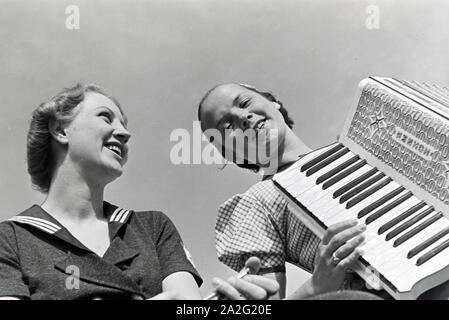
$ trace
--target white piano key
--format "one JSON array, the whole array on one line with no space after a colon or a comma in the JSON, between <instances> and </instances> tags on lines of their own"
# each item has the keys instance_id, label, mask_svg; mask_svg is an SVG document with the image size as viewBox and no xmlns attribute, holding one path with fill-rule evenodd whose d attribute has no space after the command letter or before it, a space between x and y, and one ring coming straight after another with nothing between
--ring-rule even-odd
<instances>
[{"instance_id":1,"label":"white piano key","mask_svg":"<svg viewBox=\"0 0 449 320\"><path fill-rule=\"evenodd\" d=\"M402 252L396 256L392 256L392 258L387 261L382 262L381 266L376 266L376 269L385 276L385 277L394 281L396 279L407 273L416 266L416 262L419 257L411 259L409 259L405 256L404 252ZM393 253L394 255L394 250Z\"/></svg>"},{"instance_id":2,"label":"white piano key","mask_svg":"<svg viewBox=\"0 0 449 320\"><path fill-rule=\"evenodd\" d=\"M277 172L273 178L273 180L274 180L278 181L281 185L285 186L291 177L295 176L295 173L300 170L301 163L301 159L292 164L288 169L287 169L278 173Z\"/></svg>"},{"instance_id":3,"label":"white piano key","mask_svg":"<svg viewBox=\"0 0 449 320\"><path fill-rule=\"evenodd\" d=\"M420 202L420 200L413 196L404 201L375 220L367 225L376 229L376 232L382 226L395 218L404 212ZM389 201L384 205L362 218L366 222L367 219L381 209L397 199L408 193L408 191L406 190L400 194L396 197Z\"/></svg>"},{"instance_id":4,"label":"white piano key","mask_svg":"<svg viewBox=\"0 0 449 320\"><path fill-rule=\"evenodd\" d=\"M429 246L411 258L409 259L413 262L414 266L420 257L421 258L424 254L425 255L437 247L444 242L449 238L449 234L446 234L446 235L439 239ZM449 220L445 217L440 224L440 228L434 231L434 235L435 234L439 232L448 227L449 227ZM421 265L425 265L425 262L424 264Z\"/></svg>"},{"instance_id":5,"label":"white piano key","mask_svg":"<svg viewBox=\"0 0 449 320\"><path fill-rule=\"evenodd\" d=\"M394 208L390 210L381 216L367 224L368 228L373 230L376 234L383 225L389 222L415 205L420 202L418 199L412 196ZM405 191L399 195L388 202L383 206L379 208L379 210L387 206L392 202L399 198L403 195L407 193L407 191ZM377 212L374 212L362 218L362 220L366 224L367 219L370 218L371 214L375 214ZM379 236L384 238L388 231Z\"/></svg>"},{"instance_id":6,"label":"white piano key","mask_svg":"<svg viewBox=\"0 0 449 320\"><path fill-rule=\"evenodd\" d=\"M292 166L285 170L279 173L276 173L272 179L276 181L286 189L289 186L294 183L299 179L305 177L305 172L301 172L300 170L301 166L309 160L311 160L306 158L308 156L305 156L299 160L292 165Z\"/></svg>"},{"instance_id":7,"label":"white piano key","mask_svg":"<svg viewBox=\"0 0 449 320\"><path fill-rule=\"evenodd\" d=\"M449 220L445 218L441 218L443 219L440 219L441 223L439 224L438 225L439 229L432 232L434 233L430 235L424 241L413 248L408 252L408 256L410 253L411 255L406 257L412 258L418 255L422 254L431 247L440 239L448 235L449 233ZM439 238L434 238L437 236Z\"/></svg>"},{"instance_id":8,"label":"white piano key","mask_svg":"<svg viewBox=\"0 0 449 320\"><path fill-rule=\"evenodd\" d=\"M388 223L397 218L410 209L422 201L414 196L412 196L400 204L381 217L380 217L369 224L378 228L379 229ZM412 214L398 222L394 225L384 231L381 236L385 237L386 234L408 219L413 213ZM430 207L425 205L424 207L426 208ZM368 219L369 215L365 220ZM419 211L420 209L416 210Z\"/></svg>"},{"instance_id":9,"label":"white piano key","mask_svg":"<svg viewBox=\"0 0 449 320\"><path fill-rule=\"evenodd\" d=\"M380 242L376 241L376 246L380 243L388 243L388 245L392 247L395 240L396 239L419 224L419 222L411 226L393 238L388 241L387 242L385 238L389 231L393 230L397 227L419 215L430 207L426 205L422 208L391 229L381 235L377 235L377 231L380 225L368 225L367 227L372 236L369 241L365 244L366 250L370 250L370 254L378 254L375 250L375 245L371 241L379 239L382 241ZM427 217L431 216L435 213L431 213ZM426 219L427 218L423 218L420 222Z\"/></svg>"},{"instance_id":10,"label":"white piano key","mask_svg":"<svg viewBox=\"0 0 449 320\"><path fill-rule=\"evenodd\" d=\"M407 256L408 252L429 238L433 235L442 230L446 226L444 222L440 221L441 219L432 224L403 243L397 247L393 247L394 240L386 241L382 243L376 248L372 249L368 255L367 254L367 259L371 259L371 257L378 257L377 259L380 265L379 267L383 270L388 267L391 263L391 259L388 259L388 251L390 251L392 256L396 259L403 260L408 259Z\"/></svg>"},{"instance_id":11,"label":"white piano key","mask_svg":"<svg viewBox=\"0 0 449 320\"><path fill-rule=\"evenodd\" d=\"M408 261L406 270L401 270L402 272L398 273L397 277L392 278L391 281L395 284L397 288L403 291L409 291L414 284L419 280L424 279L444 268L448 265L449 257L449 248L447 248L430 259L423 264L419 266L416 265L416 261L424 254L432 250L442 243L448 240L449 238L447 235L441 239L435 243L435 244L432 248Z\"/></svg>"},{"instance_id":12,"label":"white piano key","mask_svg":"<svg viewBox=\"0 0 449 320\"><path fill-rule=\"evenodd\" d=\"M338 222L349 219L358 219L357 214L358 216L359 211L380 198L389 193L395 189L399 186L396 182L392 181L391 182L379 190L378 190L363 200L352 207L346 210L346 202L341 205L342 209L334 213L322 214L323 218L323 222L327 225L331 225ZM386 180L388 178L384 177L378 182L376 184ZM373 186L364 190L359 195L373 187Z\"/></svg>"},{"instance_id":13,"label":"white piano key","mask_svg":"<svg viewBox=\"0 0 449 320\"><path fill-rule=\"evenodd\" d=\"M335 161L324 167L308 177L305 177L305 173L302 179L298 179L296 183L290 185L285 189L296 198L304 192L316 185L316 179L325 173L334 168L338 165L345 161L354 156L353 152L349 152L344 155ZM344 157L344 161L340 160Z\"/></svg>"},{"instance_id":14,"label":"white piano key","mask_svg":"<svg viewBox=\"0 0 449 320\"><path fill-rule=\"evenodd\" d=\"M322 189L322 184L319 185L311 189L308 200L303 202L306 207L312 212L313 212L320 207L326 207L324 206L335 207L338 203L338 198L336 199L333 198L333 193L340 188L350 182L361 176L373 168L369 165L365 165L325 190Z\"/></svg>"},{"instance_id":15,"label":"white piano key","mask_svg":"<svg viewBox=\"0 0 449 320\"><path fill-rule=\"evenodd\" d=\"M395 248L402 248L400 253L404 253L404 256L407 257L408 252L431 237L445 228L449 226L449 221L443 217L433 223L423 230L418 233L408 240ZM418 256L425 252L429 248L427 248L420 253L419 252Z\"/></svg>"},{"instance_id":16,"label":"white piano key","mask_svg":"<svg viewBox=\"0 0 449 320\"><path fill-rule=\"evenodd\" d=\"M302 172L301 173L300 169L303 165L327 151L336 146L339 143L335 143L325 148L313 151L299 159L296 163L284 171L276 174L273 178L276 182L277 181L286 189L292 184L296 183L301 178L305 177L306 171Z\"/></svg>"},{"instance_id":17,"label":"white piano key","mask_svg":"<svg viewBox=\"0 0 449 320\"><path fill-rule=\"evenodd\" d=\"M340 197L335 199L338 204L336 207L337 211L332 211L325 207L321 208L318 208L318 211L323 220L327 222L329 219L336 218L336 213L341 212L347 215L351 212L349 219L357 218L353 211L358 210L357 212L371 203L381 197L380 195L385 193L386 190L390 191L395 189L394 181L392 181L381 189L372 194L354 206L346 210L346 204L352 199L373 187L373 186L386 180L387 180L387 177L383 177L378 181L370 186L366 188L350 199L341 204L339 203Z\"/></svg>"},{"instance_id":18,"label":"white piano key","mask_svg":"<svg viewBox=\"0 0 449 320\"><path fill-rule=\"evenodd\" d=\"M395 240L406 232L427 219L437 213L431 206L425 205L424 207L418 210L414 213L392 228L383 234L385 239L388 237L392 239L389 240Z\"/></svg>"},{"instance_id":19,"label":"white piano key","mask_svg":"<svg viewBox=\"0 0 449 320\"><path fill-rule=\"evenodd\" d=\"M323 183L317 184L316 181L321 175L319 175L313 174L312 176L308 177L310 180L312 187L306 190L297 196L297 200L306 206L312 200L309 198L313 198L314 194L320 194L323 192L322 187ZM324 168L327 168L323 174L326 173L340 165L353 157L354 156L350 154L346 154Z\"/></svg>"},{"instance_id":20,"label":"white piano key","mask_svg":"<svg viewBox=\"0 0 449 320\"><path fill-rule=\"evenodd\" d=\"M278 182L285 189L287 189L291 184L295 183L297 179L300 179L305 177L305 173L300 172L300 168L302 165L301 160L297 161L294 165L294 168L293 166L284 171L280 173L277 173L273 178L273 180Z\"/></svg>"},{"instance_id":21,"label":"white piano key","mask_svg":"<svg viewBox=\"0 0 449 320\"><path fill-rule=\"evenodd\" d=\"M409 251L441 230L448 225L447 221L443 224L437 224L442 219L440 219L396 248L393 247L394 240L387 242L374 235L373 234L374 240L378 245L374 250L372 248L367 250L363 256L363 257L373 268L379 272L389 280L397 276L398 273L405 272L408 270L407 264L411 267L410 259L406 258Z\"/></svg>"},{"instance_id":22,"label":"white piano key","mask_svg":"<svg viewBox=\"0 0 449 320\"><path fill-rule=\"evenodd\" d=\"M408 199L401 204L391 210L377 220L367 225L366 224L366 229L365 233L366 239L365 243L363 247L369 254L369 250L373 249L378 245L382 244L382 241L385 242L383 239L384 237L377 234L380 225L381 225L385 222L393 217L395 217L400 213L404 212L408 208L414 205L419 199ZM403 192L387 202L383 206L379 207L381 208L396 200L399 196L400 197L408 191L403 191ZM361 219L361 221L365 221L365 217Z\"/></svg>"},{"instance_id":23,"label":"white piano key","mask_svg":"<svg viewBox=\"0 0 449 320\"><path fill-rule=\"evenodd\" d=\"M359 195L370 189L374 186L387 180L387 177L382 177L382 178L368 187L367 187L360 192L344 202L344 203L338 205L337 207L341 210L349 210L347 209L346 208L346 204L353 199ZM324 209L319 208L318 211L323 211L324 215L323 214L323 219L327 219L328 215L333 215L331 211ZM372 194L370 197L371 201L367 201L366 202L367 198L363 200L367 205L371 203L380 198L381 198L381 196L375 197L374 198ZM382 190L386 190L384 188L388 186L388 188L392 188L393 184L393 181L388 184L388 185L383 187ZM343 195L335 199L338 204L340 200ZM361 209L358 203L356 206ZM379 195L379 190L375 193ZM352 209L351 207L350 210Z\"/></svg>"},{"instance_id":24,"label":"white piano key","mask_svg":"<svg viewBox=\"0 0 449 320\"><path fill-rule=\"evenodd\" d=\"M397 278L392 281L398 289L400 291L405 292L410 291L417 282L421 280L426 279L431 276L440 271L447 266L447 262L449 259L449 248L447 248L442 252L437 255L437 256L426 262L427 265L426 268L420 268L423 266L415 266L405 273L402 273L400 278ZM439 275L446 279L447 275ZM441 283L445 281L442 279Z\"/></svg>"},{"instance_id":25,"label":"white piano key","mask_svg":"<svg viewBox=\"0 0 449 320\"><path fill-rule=\"evenodd\" d=\"M375 253L374 249L381 244L386 243L385 237L385 233L380 235L378 235L378 230L382 223L375 224L374 221L372 224L368 224L366 232L367 236L367 240L365 244L364 243L364 248L368 253L369 254L375 254ZM406 210L402 210L400 209L396 211L392 210L391 215L392 216L388 216L384 219L395 216L395 211L398 215L399 214ZM391 245L392 247L392 244L394 240L390 240ZM413 207L414 204L409 205Z\"/></svg>"},{"instance_id":26,"label":"white piano key","mask_svg":"<svg viewBox=\"0 0 449 320\"><path fill-rule=\"evenodd\" d=\"M374 264L377 270L383 274L384 276L392 279L397 277L402 273L407 272L407 270L415 264L417 259L416 256L411 259L407 259L408 252L423 242L449 225L449 221L445 221L441 218L423 230L418 233L408 240L397 247L393 247L394 240L389 240L389 246L383 245L379 246L376 250L372 251L371 254L366 256L366 260L371 262L375 259ZM417 255L422 256L423 252Z\"/></svg>"}]
</instances>

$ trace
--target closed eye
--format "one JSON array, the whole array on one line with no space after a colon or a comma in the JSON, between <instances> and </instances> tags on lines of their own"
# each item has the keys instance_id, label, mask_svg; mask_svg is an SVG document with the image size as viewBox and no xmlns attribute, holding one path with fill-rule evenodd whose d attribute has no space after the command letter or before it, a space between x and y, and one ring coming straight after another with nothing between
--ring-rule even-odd
<instances>
[{"instance_id":1,"label":"closed eye","mask_svg":"<svg viewBox=\"0 0 449 320\"><path fill-rule=\"evenodd\" d=\"M103 118L107 123L111 123L112 121L112 116L109 112L105 111L99 114L99 117Z\"/></svg>"},{"instance_id":2,"label":"closed eye","mask_svg":"<svg viewBox=\"0 0 449 320\"><path fill-rule=\"evenodd\" d=\"M246 99L240 102L239 106L241 107L239 108L246 108L250 105L251 101L251 98L247 98L249 99Z\"/></svg>"}]
</instances>

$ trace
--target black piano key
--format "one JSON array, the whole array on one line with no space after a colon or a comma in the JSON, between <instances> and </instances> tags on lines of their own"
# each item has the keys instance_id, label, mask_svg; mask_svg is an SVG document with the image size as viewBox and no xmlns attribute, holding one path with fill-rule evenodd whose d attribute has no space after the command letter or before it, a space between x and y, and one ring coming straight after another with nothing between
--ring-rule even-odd
<instances>
[{"instance_id":1,"label":"black piano key","mask_svg":"<svg viewBox=\"0 0 449 320\"><path fill-rule=\"evenodd\" d=\"M377 168L373 168L357 178L352 181L349 182L341 187L333 193L333 197L334 199L338 197L354 187L363 182L374 174L378 172Z\"/></svg>"},{"instance_id":2,"label":"black piano key","mask_svg":"<svg viewBox=\"0 0 449 320\"><path fill-rule=\"evenodd\" d=\"M441 252L449 247L449 239L447 240L432 250L422 256L417 260L416 265L419 266L421 265Z\"/></svg>"},{"instance_id":3,"label":"black piano key","mask_svg":"<svg viewBox=\"0 0 449 320\"><path fill-rule=\"evenodd\" d=\"M303 171L307 170L319 162L320 162L326 158L333 154L342 148L343 148L343 145L342 144L338 144L329 150L319 155L303 165L300 170L301 172L305 172Z\"/></svg>"},{"instance_id":4,"label":"black piano key","mask_svg":"<svg viewBox=\"0 0 449 320\"><path fill-rule=\"evenodd\" d=\"M378 183L369 189L358 195L353 198L346 203L346 209L349 209L360 202L384 187L389 184L392 180L392 179L388 177L388 178Z\"/></svg>"},{"instance_id":5,"label":"black piano key","mask_svg":"<svg viewBox=\"0 0 449 320\"><path fill-rule=\"evenodd\" d=\"M394 241L396 242L393 243L393 247L396 247L400 245L426 228L432 224L437 221L444 215L441 212L433 216L414 228L403 235Z\"/></svg>"},{"instance_id":6,"label":"black piano key","mask_svg":"<svg viewBox=\"0 0 449 320\"><path fill-rule=\"evenodd\" d=\"M366 207L360 210L359 214L358 212L358 217L359 219L365 216L369 213L376 209L399 194L406 189L402 186L397 188L391 192L385 195L379 199L370 204Z\"/></svg>"},{"instance_id":7,"label":"black piano key","mask_svg":"<svg viewBox=\"0 0 449 320\"><path fill-rule=\"evenodd\" d=\"M319 184L332 177L343 170L350 166L352 164L356 162L359 158L357 155L349 159L343 163L332 169L326 173L317 178L316 183L317 184Z\"/></svg>"},{"instance_id":8,"label":"black piano key","mask_svg":"<svg viewBox=\"0 0 449 320\"><path fill-rule=\"evenodd\" d=\"M446 228L442 230L411 250L409 252L407 256L407 258L411 258L431 245L446 235L449 234L449 227L446 227Z\"/></svg>"},{"instance_id":9,"label":"black piano key","mask_svg":"<svg viewBox=\"0 0 449 320\"><path fill-rule=\"evenodd\" d=\"M399 234L413 225L434 211L435 210L431 207L430 207L418 215L404 223L399 226L391 231L386 235L386 241L388 241L395 237L395 236Z\"/></svg>"},{"instance_id":10,"label":"black piano key","mask_svg":"<svg viewBox=\"0 0 449 320\"><path fill-rule=\"evenodd\" d=\"M403 213L402 214L386 223L379 228L378 233L379 235L383 233L399 223L411 215L425 206L426 204L423 200L412 207L408 209Z\"/></svg>"},{"instance_id":11,"label":"black piano key","mask_svg":"<svg viewBox=\"0 0 449 320\"><path fill-rule=\"evenodd\" d=\"M382 173L379 173L379 174L371 178L365 182L359 185L358 186L359 182L356 183L357 186L351 190L349 190L353 187L349 185L354 183L355 182L360 179L359 178L351 182L337 190L333 193L334 198L340 196L338 195L343 194L341 198L339 199L339 203L342 203L346 201L378 181L386 175ZM368 172L369 173L373 172L377 172L377 169L373 169ZM344 189L347 189L343 192L340 191ZM348 186L348 188L344 187Z\"/></svg>"},{"instance_id":12,"label":"black piano key","mask_svg":"<svg viewBox=\"0 0 449 320\"><path fill-rule=\"evenodd\" d=\"M377 211L368 217L367 218L365 222L367 224L369 224L376 220L403 202L410 198L413 194L412 192L407 192L407 193Z\"/></svg>"},{"instance_id":13,"label":"black piano key","mask_svg":"<svg viewBox=\"0 0 449 320\"><path fill-rule=\"evenodd\" d=\"M324 190L330 187L344 178L353 173L362 167L366 164L366 160L363 160L358 163L344 171L332 178L327 181L323 184L322 189Z\"/></svg>"},{"instance_id":14,"label":"black piano key","mask_svg":"<svg viewBox=\"0 0 449 320\"><path fill-rule=\"evenodd\" d=\"M348 152L349 152L349 149L345 147L345 148L341 150L329 157L320 162L311 168L307 170L306 175L307 177L313 174L322 169L331 163L335 161L342 156Z\"/></svg>"}]
</instances>

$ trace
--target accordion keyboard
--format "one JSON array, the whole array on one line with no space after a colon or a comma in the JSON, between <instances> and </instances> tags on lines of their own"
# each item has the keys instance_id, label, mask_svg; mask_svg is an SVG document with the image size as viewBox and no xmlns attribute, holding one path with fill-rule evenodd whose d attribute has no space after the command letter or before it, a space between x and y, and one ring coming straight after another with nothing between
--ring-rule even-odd
<instances>
[{"instance_id":1,"label":"accordion keyboard","mask_svg":"<svg viewBox=\"0 0 449 320\"><path fill-rule=\"evenodd\" d=\"M367 226L366 241L360 263L354 268L371 286L384 288L396 298L416 298L425 291L449 280L449 89L423 83L396 80L391 78L370 77L361 81L338 142L308 154L285 170L275 175L273 180L278 190L290 200L291 208L307 226L319 236L331 225L347 219L356 219Z\"/></svg>"},{"instance_id":2,"label":"accordion keyboard","mask_svg":"<svg viewBox=\"0 0 449 320\"><path fill-rule=\"evenodd\" d=\"M378 284L397 297L399 293L411 292L416 283L444 269L449 263L449 219L385 174L369 164L340 143L336 143L330 146L312 153L304 157L285 171L276 175L273 180L278 189L288 196L296 210L305 210L313 213L312 218L317 227L323 231L330 225L349 219L356 219L367 226L366 236L367 238L362 258L365 268L369 267L377 278ZM424 288L413 293L416 295L428 288ZM371 278L371 285L376 286ZM407 298L417 297L406 295Z\"/></svg>"}]
</instances>

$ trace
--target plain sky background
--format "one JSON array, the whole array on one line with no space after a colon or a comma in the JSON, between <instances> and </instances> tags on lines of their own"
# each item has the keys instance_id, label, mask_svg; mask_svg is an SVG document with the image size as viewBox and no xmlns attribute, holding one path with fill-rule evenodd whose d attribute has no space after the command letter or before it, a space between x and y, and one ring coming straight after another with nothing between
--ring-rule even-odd
<instances>
[{"instance_id":1,"label":"plain sky background","mask_svg":"<svg viewBox=\"0 0 449 320\"><path fill-rule=\"evenodd\" d=\"M423 0L371 1L355 0L261 0L200 0L196 1L88 0L82 1L50 0L0 0L0 84L1 110L0 122L1 150L0 193L2 201L1 220L11 217L33 204L42 202L44 196L32 190L26 170L25 151L26 134L31 112L40 103L50 98L64 87L72 86L78 81L98 83L120 101L129 119L129 128L133 135L130 144L130 158L123 176L106 189L106 199L125 208L162 210L175 222L205 281L201 291L205 294L211 290L210 281L213 275L228 276L234 273L217 260L214 245L214 225L218 205L234 194L243 191L261 178L230 165L221 171L218 166L194 165L173 165L170 161L170 149L176 144L168 139L175 128L184 128L192 133L192 121L196 119L196 107L203 94L216 83L232 81L246 82L273 92L282 100L296 122L295 131L312 149L334 142L340 131L360 80L372 74L449 86L449 1ZM67 30L65 8L71 4L79 5L80 13L80 30ZM380 10L380 30L370 30L365 27L367 5L377 5ZM308 274L288 266L289 292L305 280Z\"/></svg>"}]
</instances>

